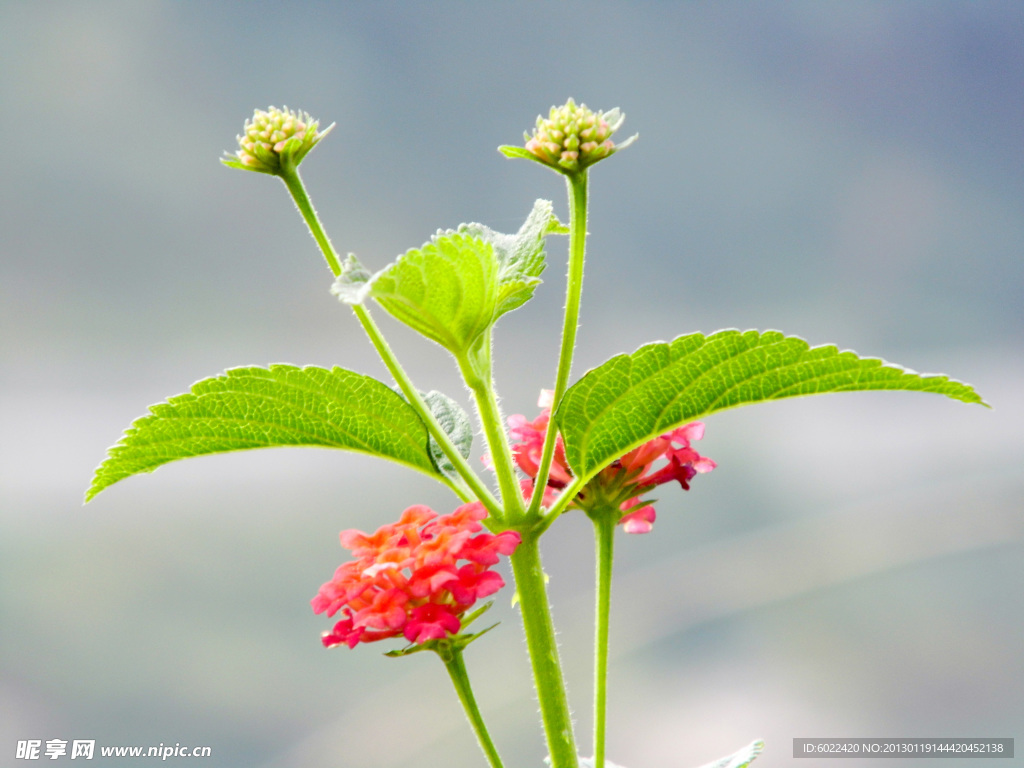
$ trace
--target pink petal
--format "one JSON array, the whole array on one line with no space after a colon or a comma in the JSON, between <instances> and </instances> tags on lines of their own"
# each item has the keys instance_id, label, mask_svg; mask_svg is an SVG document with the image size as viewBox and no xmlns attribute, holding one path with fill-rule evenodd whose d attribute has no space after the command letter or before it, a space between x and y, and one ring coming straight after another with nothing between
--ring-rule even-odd
<instances>
[{"instance_id":1,"label":"pink petal","mask_svg":"<svg viewBox=\"0 0 1024 768\"><path fill-rule=\"evenodd\" d=\"M648 505L632 512L624 516L620 521L625 532L631 534L638 534L649 533L652 529L653 524L656 518L656 513L653 507Z\"/></svg>"},{"instance_id":2,"label":"pink petal","mask_svg":"<svg viewBox=\"0 0 1024 768\"><path fill-rule=\"evenodd\" d=\"M675 430L671 434L673 439L682 442L687 443L692 440L699 440L703 438L705 429L704 423L698 421L687 424Z\"/></svg>"},{"instance_id":3,"label":"pink petal","mask_svg":"<svg viewBox=\"0 0 1024 768\"><path fill-rule=\"evenodd\" d=\"M700 457L695 461L693 463L693 468L699 473L706 473L711 471L717 467L717 463L707 457Z\"/></svg>"}]
</instances>

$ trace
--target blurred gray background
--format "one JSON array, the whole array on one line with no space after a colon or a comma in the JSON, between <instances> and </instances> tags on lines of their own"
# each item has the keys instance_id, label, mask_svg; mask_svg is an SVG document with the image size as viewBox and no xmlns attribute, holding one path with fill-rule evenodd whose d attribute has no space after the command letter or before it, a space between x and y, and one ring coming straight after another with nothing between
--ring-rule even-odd
<instances>
[{"instance_id":1,"label":"blurred gray background","mask_svg":"<svg viewBox=\"0 0 1024 768\"><path fill-rule=\"evenodd\" d=\"M275 362L335 365L385 377L352 316L329 295L329 273L277 180L225 170L217 161L256 107L287 104L339 125L302 167L308 186L337 247L377 269L439 228L473 220L513 232L539 196L566 216L564 188L554 173L497 155L497 145L517 142L539 112L572 96L595 108L622 107L639 143L592 172L591 236L576 373L648 341L725 327L774 328L972 382L995 410L907 392L846 395L743 409L709 418L702 451L720 463L687 494L664 487L652 535L620 538L613 620L609 758L630 768L697 766L763 736L769 747L756 766L825 764L791 758L793 737L991 736L1024 738L1024 478L1024 316L1024 4L1013 2L422 3L0 2L0 111L6 126L0 209L0 764L11 765L18 739L96 739L98 744L211 745L210 768L478 766L483 764L440 664L425 656L387 660L376 646L324 651L308 601L341 560L340 528L374 529L414 502L450 511L454 499L418 474L351 454L311 450L253 452L182 462L115 486L83 509L81 496L106 449L145 408L226 367ZM503 591L493 612L503 625L467 653L479 697L509 766L541 766L543 751L518 620ZM502 320L496 335L497 379L506 412L534 414L537 391L551 383L564 288L564 241L554 240L537 299ZM553 527L544 549L582 749L589 755L591 541L588 523L572 514ZM442 353L377 313L419 386L464 395Z\"/></svg>"}]
</instances>

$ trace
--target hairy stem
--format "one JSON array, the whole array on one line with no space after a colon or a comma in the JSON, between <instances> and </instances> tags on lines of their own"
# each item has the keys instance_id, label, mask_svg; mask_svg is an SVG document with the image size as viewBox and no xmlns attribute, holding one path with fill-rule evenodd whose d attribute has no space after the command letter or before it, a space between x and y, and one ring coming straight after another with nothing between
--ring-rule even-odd
<instances>
[{"instance_id":1,"label":"hairy stem","mask_svg":"<svg viewBox=\"0 0 1024 768\"><path fill-rule=\"evenodd\" d=\"M605 766L605 748L609 625L614 536L617 520L616 510L606 510L594 515L596 554L596 597L594 665L594 724L593 745L595 766Z\"/></svg>"},{"instance_id":2,"label":"hairy stem","mask_svg":"<svg viewBox=\"0 0 1024 768\"><path fill-rule=\"evenodd\" d=\"M352 305L353 311L382 360L410 404L415 409L431 435L451 462L462 479L473 493L498 520L503 519L503 512L497 501L452 443L400 364L367 310L363 305ZM342 271L340 260L311 202L297 169L282 170L280 176L311 233L319 246L332 273L337 277ZM470 500L465 490L445 477L441 479L464 501Z\"/></svg>"},{"instance_id":3,"label":"hairy stem","mask_svg":"<svg viewBox=\"0 0 1024 768\"><path fill-rule=\"evenodd\" d=\"M513 568L524 627L552 768L578 768L578 759L564 678L561 668L541 561L537 537L529 532L525 532L522 541L510 558Z\"/></svg>"},{"instance_id":4,"label":"hairy stem","mask_svg":"<svg viewBox=\"0 0 1024 768\"><path fill-rule=\"evenodd\" d=\"M586 169L566 176L570 207L570 236L566 302L560 352L553 397L552 412L556 408L567 388L574 352L581 300L586 239L588 180ZM529 516L536 516L539 512L555 449L557 430L553 417L549 422L535 484L534 492L529 509Z\"/></svg>"},{"instance_id":5,"label":"hairy stem","mask_svg":"<svg viewBox=\"0 0 1024 768\"><path fill-rule=\"evenodd\" d=\"M424 422L430 434L441 447L447 457L476 496L485 506L491 516L500 521L504 519L504 513L497 501L452 443L434 416L407 374L401 366L365 306L356 304L352 308L368 337L408 401L419 414Z\"/></svg>"},{"instance_id":6,"label":"hairy stem","mask_svg":"<svg viewBox=\"0 0 1024 768\"><path fill-rule=\"evenodd\" d=\"M286 171L282 170L280 177L291 195L294 202L321 250L332 272L337 278L341 273L340 260L323 227L308 195L297 169Z\"/></svg>"},{"instance_id":7,"label":"hairy stem","mask_svg":"<svg viewBox=\"0 0 1024 768\"><path fill-rule=\"evenodd\" d=\"M585 478L576 477L558 496L551 507L543 517L542 527L545 529L550 526L559 515L563 513L566 509L573 501L578 493L586 484L585 480L589 480L590 477Z\"/></svg>"},{"instance_id":8,"label":"hairy stem","mask_svg":"<svg viewBox=\"0 0 1024 768\"><path fill-rule=\"evenodd\" d=\"M473 393L502 496L505 518L509 522L520 521L523 511L522 495L516 474L491 373L490 332L482 343L481 352L471 359L467 356L460 356L457 361L462 377Z\"/></svg>"},{"instance_id":9,"label":"hairy stem","mask_svg":"<svg viewBox=\"0 0 1024 768\"><path fill-rule=\"evenodd\" d=\"M472 690L463 657L463 649L456 645L444 650L438 650L438 654L444 663L464 709L466 715L491 768L503 768L503 764L483 719Z\"/></svg>"}]
</instances>

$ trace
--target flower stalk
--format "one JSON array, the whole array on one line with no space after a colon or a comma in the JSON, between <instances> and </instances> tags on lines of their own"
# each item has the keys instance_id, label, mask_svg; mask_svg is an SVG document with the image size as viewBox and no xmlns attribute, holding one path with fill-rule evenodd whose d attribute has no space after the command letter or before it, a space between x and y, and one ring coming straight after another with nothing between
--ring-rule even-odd
<instances>
[{"instance_id":1,"label":"flower stalk","mask_svg":"<svg viewBox=\"0 0 1024 768\"><path fill-rule=\"evenodd\" d=\"M497 519L515 523L522 518L524 506L509 447L508 438L503 427L503 420L493 384L491 356L491 335L489 330L481 342L481 350L472 361L466 356L460 356L457 360L461 375L473 394L498 481L502 499L502 513Z\"/></svg>"},{"instance_id":2,"label":"flower stalk","mask_svg":"<svg viewBox=\"0 0 1024 768\"><path fill-rule=\"evenodd\" d=\"M488 510L493 517L498 520L504 519L504 513L502 508L448 437L390 348L386 340L365 306L356 304L352 306L353 311L374 347L408 401L419 414L430 434L441 447L447 457L476 497ZM461 498L464 491L450 485Z\"/></svg>"},{"instance_id":3,"label":"flower stalk","mask_svg":"<svg viewBox=\"0 0 1024 768\"><path fill-rule=\"evenodd\" d=\"M474 696L463 657L463 648L460 643L440 641L435 650L444 663L463 708L480 746L491 768L504 768L500 756L487 728Z\"/></svg>"},{"instance_id":4,"label":"flower stalk","mask_svg":"<svg viewBox=\"0 0 1024 768\"><path fill-rule=\"evenodd\" d=\"M595 766L605 766L605 756L607 700L607 671L608 667L610 606L613 565L614 534L621 514L617 508L611 507L599 511L591 515L594 524L596 558L596 594L594 660L594 714L593 749Z\"/></svg>"},{"instance_id":5,"label":"flower stalk","mask_svg":"<svg viewBox=\"0 0 1024 768\"><path fill-rule=\"evenodd\" d=\"M352 308L356 317L387 368L410 404L417 412L430 434L441 448L467 486L495 518L500 520L504 517L502 508L456 448L438 422L396 357L365 306L354 304ZM342 269L340 260L319 218L296 168L286 168L278 173L285 185L335 277L340 276ZM444 478L447 485L464 501L471 500L464 489Z\"/></svg>"},{"instance_id":6,"label":"flower stalk","mask_svg":"<svg viewBox=\"0 0 1024 768\"><path fill-rule=\"evenodd\" d=\"M552 402L552 411L556 409L568 386L576 340L581 302L587 228L588 204L588 175L585 169L574 173L566 173L566 180L570 209L569 259L567 277L566 300L560 351ZM528 511L528 517L535 517L539 515L555 449L558 431L553 418L549 422L535 484L535 490Z\"/></svg>"},{"instance_id":7,"label":"flower stalk","mask_svg":"<svg viewBox=\"0 0 1024 768\"><path fill-rule=\"evenodd\" d=\"M293 168L287 171L282 171L279 175L291 195L296 206L321 250L330 269L336 277L341 274L341 267L340 260L328 236L308 195L297 168Z\"/></svg>"}]
</instances>

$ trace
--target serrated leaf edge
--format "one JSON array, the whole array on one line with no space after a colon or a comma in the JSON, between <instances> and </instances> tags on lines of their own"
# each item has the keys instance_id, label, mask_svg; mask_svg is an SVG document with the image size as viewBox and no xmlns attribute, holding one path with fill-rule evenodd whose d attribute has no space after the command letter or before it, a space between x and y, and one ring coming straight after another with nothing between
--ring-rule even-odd
<instances>
[{"instance_id":1,"label":"serrated leaf edge","mask_svg":"<svg viewBox=\"0 0 1024 768\"><path fill-rule=\"evenodd\" d=\"M226 369L223 373L196 381L187 392L172 396L161 402L148 406L146 414L136 419L124 431L120 439L107 450L107 455L95 470L84 500L86 504L100 493L115 484L134 475L152 473L166 464L186 458L268 447L319 447L353 451L391 460L436 478L443 475L433 462L428 446L429 433L419 417L401 394L374 378L339 367L301 366L280 363L267 366L243 366ZM237 439L239 447L219 451L197 453L172 458L149 467L128 473L108 482L101 482L104 471L117 462L120 453L133 448L129 441L153 419L161 419L159 409L210 396L224 394L223 390L219 392L196 392L196 389L216 381L224 382L242 378L255 371L271 374L279 372L304 372L314 371L330 375L340 372L357 376L376 383L399 399L422 426L423 438L422 452L426 461L421 465L393 456L381 455L362 439L353 437L353 442L364 447L334 445L323 442L311 442L305 445L267 445L251 440ZM165 444L172 445L179 442L198 439L178 437L149 443L147 445ZM309 434L300 429L273 423L274 428L297 434ZM264 376L249 376L249 378L272 378L277 383L303 390L294 384L277 378ZM216 420L255 423L250 419L217 416ZM244 392L246 396L271 400L276 399L262 393ZM174 417L184 420L201 420L203 417ZM302 412L302 408L288 401L287 406Z\"/></svg>"},{"instance_id":2,"label":"serrated leaf edge","mask_svg":"<svg viewBox=\"0 0 1024 768\"><path fill-rule=\"evenodd\" d=\"M546 268L544 239L550 234L564 234L569 230L554 216L552 201L537 199L520 229L514 234L500 233L483 224L474 222L461 224L455 229L438 229L431 239L417 248L410 248L381 270L371 275L353 254L349 254L339 275L332 285L331 292L346 304L363 304L368 297L374 298L391 313L387 304L404 307L410 316L428 317L419 313L420 306L399 293L377 294L373 287L387 274L395 277L405 261L414 255L421 256L425 248L432 247L442 256L442 241L465 238L475 246L489 249L495 268L495 295L493 309L481 332L462 346L446 326L424 321L423 326L430 329L428 336L456 355L465 353L487 329L493 326L502 315L519 307L531 298L536 287L542 282L539 276Z\"/></svg>"},{"instance_id":3,"label":"serrated leaf edge","mask_svg":"<svg viewBox=\"0 0 1024 768\"><path fill-rule=\"evenodd\" d=\"M969 390L973 398L956 397L947 393L937 393L968 403L976 403L986 407L991 407L977 393L971 385L940 373L920 373L910 368L875 357L863 357L849 349L839 349L837 345L827 344L812 346L803 338L795 335L786 335L781 331L770 329L763 331L752 329L744 331L734 328L719 330L707 335L697 333L681 335L670 341L655 341L641 346L633 352L616 355L587 372L570 387L554 412L556 424L562 429L558 411L570 396L574 388L592 374L622 361L627 361L632 365L633 360L642 353L660 346L669 347L680 340L701 338L703 342L686 357L707 346L708 342L728 334L738 334L743 337L755 333L760 340L769 335L778 336L776 342L795 341L805 345L801 354L819 351L835 350L829 357L839 357L847 354L855 356L859 362L878 363L871 368L884 368L915 377L921 381L933 379L939 384L946 383ZM661 431L668 431L685 423L703 418L711 414L741 406L818 393L790 393L794 387L789 387L762 400L750 402L741 402L721 408L715 407L728 393L743 385L747 381L740 381L730 386L705 409L692 415L687 415L679 424L663 425ZM700 372L698 376L686 386L691 389L695 383L723 365L734 362L747 353L763 348L768 345L761 344L741 351L737 355L729 357ZM608 464L603 463L588 472L580 472L578 467L572 466L586 481ZM612 400L601 412L607 412L632 390L627 390ZM819 394L837 393L847 391L875 391L851 387L827 390ZM634 442L621 452L623 454L645 443L650 437L646 436ZM582 457L586 456L585 446L589 441L589 437L583 440L583 448L568 451ZM680 392L661 410L663 415L684 393ZM799 381L795 386L801 385L813 379ZM886 387L878 387L879 392ZM903 388L893 387L897 391Z\"/></svg>"}]
</instances>

